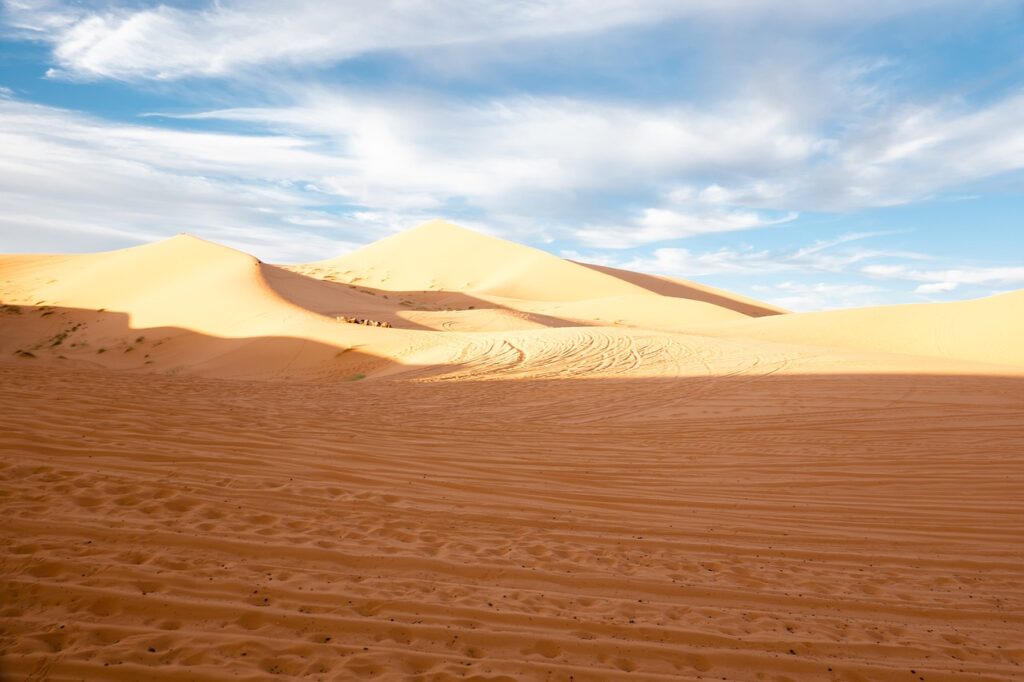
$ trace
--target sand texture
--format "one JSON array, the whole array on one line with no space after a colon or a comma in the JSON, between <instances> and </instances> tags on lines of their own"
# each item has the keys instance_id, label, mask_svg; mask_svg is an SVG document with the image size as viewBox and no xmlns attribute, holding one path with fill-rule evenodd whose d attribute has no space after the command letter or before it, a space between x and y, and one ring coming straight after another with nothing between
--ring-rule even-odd
<instances>
[{"instance_id":1,"label":"sand texture","mask_svg":"<svg viewBox=\"0 0 1024 682\"><path fill-rule=\"evenodd\" d=\"M561 260L548 254L435 221L339 258L285 268L188 236L101 255L0 255L0 680L458 680L1024 680L1024 298L1021 293L959 303L796 314L699 284Z\"/></svg>"}]
</instances>

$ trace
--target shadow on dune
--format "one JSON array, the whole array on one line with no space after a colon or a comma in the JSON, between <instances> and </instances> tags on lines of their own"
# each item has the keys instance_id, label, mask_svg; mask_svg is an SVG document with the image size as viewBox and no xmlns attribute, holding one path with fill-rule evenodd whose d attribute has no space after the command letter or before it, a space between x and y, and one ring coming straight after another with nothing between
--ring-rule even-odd
<instances>
[{"instance_id":1,"label":"shadow on dune","mask_svg":"<svg viewBox=\"0 0 1024 682\"><path fill-rule=\"evenodd\" d=\"M780 314L784 312L780 309L761 304L756 301L743 298L698 285L688 285L683 282L626 270L576 261L571 261L582 266L619 279L664 296L701 301L709 303L753 317L759 317Z\"/></svg>"},{"instance_id":2,"label":"shadow on dune","mask_svg":"<svg viewBox=\"0 0 1024 682\"><path fill-rule=\"evenodd\" d=\"M400 316L399 312L451 312L481 310L505 311L545 327L589 326L583 323L537 313L527 313L460 292L450 291L398 291L378 289L363 285L313 277L278 266L263 264L262 269L263 275L270 287L280 296L292 304L322 315L332 317L358 315L387 322L396 328L425 330L430 328Z\"/></svg>"},{"instance_id":3,"label":"shadow on dune","mask_svg":"<svg viewBox=\"0 0 1024 682\"><path fill-rule=\"evenodd\" d=\"M382 344L407 331L363 328L339 321L337 345L288 336L245 338L216 337L181 327L132 327L129 315L119 312L47 306L0 306L0 361L21 366L48 366L218 378L306 382L362 379L375 376L424 379L458 371L460 364L415 365L398 362L372 350L377 338ZM1024 376L966 375L961 371L949 375L884 373L756 374L660 377L587 378L482 378L440 383L457 387L456 394L472 395L478 386L501 386L496 405L506 402L500 396L525 395L531 392L598 397L605 394L612 411L625 413L664 412L667 406L692 399L735 394L735 410L751 410L755 396L764 400L767 409L785 408L787 394L815 395L814 409L824 410L835 398L866 404L899 404L915 391L947 390L954 399L958 389L972 386L991 396L1014 397L1024 405ZM358 331L362 342L352 343L352 331ZM488 403L475 406L479 413L488 412Z\"/></svg>"},{"instance_id":4,"label":"shadow on dune","mask_svg":"<svg viewBox=\"0 0 1024 682\"><path fill-rule=\"evenodd\" d=\"M138 327L132 325L128 313L48 306L4 306L0 311L0 361L26 364L224 378L272 380L357 380L388 369L410 369L367 350L373 341L351 342L352 325L338 321L338 345L300 338L281 336L246 338L223 338L180 327ZM383 338L393 330L360 328L362 338L377 336Z\"/></svg>"}]
</instances>

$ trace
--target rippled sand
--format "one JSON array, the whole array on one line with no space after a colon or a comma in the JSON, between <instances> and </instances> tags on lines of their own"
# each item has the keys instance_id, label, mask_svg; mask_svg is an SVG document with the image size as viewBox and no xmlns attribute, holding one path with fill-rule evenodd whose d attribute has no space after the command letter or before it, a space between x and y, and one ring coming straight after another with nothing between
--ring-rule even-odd
<instances>
[{"instance_id":1,"label":"rippled sand","mask_svg":"<svg viewBox=\"0 0 1024 682\"><path fill-rule=\"evenodd\" d=\"M318 679L444 679L1015 680L1024 675L1024 366L1000 333L1014 330L1016 297L961 304L972 330L991 324L992 344L933 331L947 319L929 306L905 309L910 328L857 332L871 312L841 313L826 323L696 285L596 269L503 247L511 271L461 269L426 259L416 279L408 246L285 270L189 237L112 254L0 258L0 671L0 679L261 680L276 676ZM338 322L337 315L390 322L388 329ZM830 339L820 331L845 319L850 332ZM398 276L381 266L388 253L406 269ZM447 226L425 235L451 247ZM547 288L517 281L548 276Z\"/></svg>"}]
</instances>

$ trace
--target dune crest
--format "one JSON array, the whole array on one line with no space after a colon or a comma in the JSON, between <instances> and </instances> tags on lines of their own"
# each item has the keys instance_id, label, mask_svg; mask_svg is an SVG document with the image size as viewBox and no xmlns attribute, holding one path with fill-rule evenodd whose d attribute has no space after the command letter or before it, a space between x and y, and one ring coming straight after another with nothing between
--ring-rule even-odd
<instances>
[{"instance_id":1,"label":"dune crest","mask_svg":"<svg viewBox=\"0 0 1024 682\"><path fill-rule=\"evenodd\" d=\"M639 273L612 267L580 262L581 265L626 281L663 296L701 301L741 313L746 316L757 317L789 313L786 309L723 290L694 282L664 276Z\"/></svg>"},{"instance_id":2,"label":"dune crest","mask_svg":"<svg viewBox=\"0 0 1024 682\"><path fill-rule=\"evenodd\" d=\"M477 233L440 220L434 220L407 231L380 240L347 255L313 264L324 269L342 273L353 281L384 289L416 291L448 291L485 294L516 299L541 300L577 300L642 293L643 289L533 248Z\"/></svg>"},{"instance_id":3,"label":"dune crest","mask_svg":"<svg viewBox=\"0 0 1024 682\"><path fill-rule=\"evenodd\" d=\"M6 281L0 294L8 309L0 321L5 331L0 341L0 353L65 364L244 378L291 378L332 377L371 373L374 368L397 361L402 353L428 345L428 339L411 339L407 332L342 323L328 311L296 304L287 299L291 274L244 253L186 234L151 244L99 254L0 257L0 267ZM367 309L366 294L333 288L316 280L309 280L306 302L317 298L339 311ZM284 281L283 292L274 287Z\"/></svg>"},{"instance_id":4,"label":"dune crest","mask_svg":"<svg viewBox=\"0 0 1024 682\"><path fill-rule=\"evenodd\" d=\"M187 235L137 247L99 254L0 257L0 296L9 309L0 319L0 353L6 359L238 378L315 379L386 376L428 377L673 376L709 375L755 364L781 371L820 372L842 357L873 372L908 362L885 354L914 355L914 365L933 367L941 357L946 372L980 371L975 362L1024 371L1022 293L963 303L794 314L702 285L567 261L541 251L466 230L442 221L433 221L334 259L289 268L266 264L245 253Z\"/></svg>"}]
</instances>

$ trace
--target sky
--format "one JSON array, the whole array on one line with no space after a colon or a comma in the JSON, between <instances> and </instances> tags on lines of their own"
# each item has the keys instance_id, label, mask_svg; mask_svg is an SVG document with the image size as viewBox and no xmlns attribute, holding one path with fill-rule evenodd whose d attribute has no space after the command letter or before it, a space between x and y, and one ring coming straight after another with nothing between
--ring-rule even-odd
<instances>
[{"instance_id":1,"label":"sky","mask_svg":"<svg viewBox=\"0 0 1024 682\"><path fill-rule=\"evenodd\" d=\"M0 0L0 252L78 252L123 248L186 232L247 251L271 263L327 259L435 217L542 249L563 257L700 281L797 310L968 299L1024 288L1024 4L1019 0L847 0L294 0L144 1Z\"/></svg>"}]
</instances>

